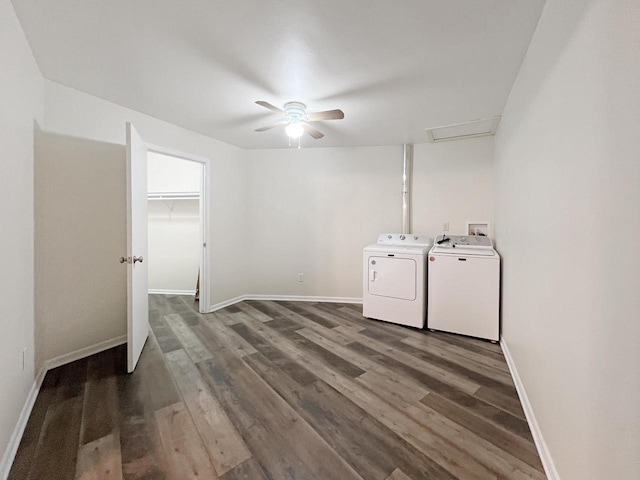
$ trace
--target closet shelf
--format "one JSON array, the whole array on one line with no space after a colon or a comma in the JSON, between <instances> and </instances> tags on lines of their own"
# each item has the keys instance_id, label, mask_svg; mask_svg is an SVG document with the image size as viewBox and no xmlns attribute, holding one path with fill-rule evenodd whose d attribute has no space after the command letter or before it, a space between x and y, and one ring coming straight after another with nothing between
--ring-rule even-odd
<instances>
[{"instance_id":1,"label":"closet shelf","mask_svg":"<svg viewBox=\"0 0 640 480\"><path fill-rule=\"evenodd\" d=\"M152 193L148 193L148 200L164 200L187 199L199 199L200 197L199 192L156 192Z\"/></svg>"}]
</instances>

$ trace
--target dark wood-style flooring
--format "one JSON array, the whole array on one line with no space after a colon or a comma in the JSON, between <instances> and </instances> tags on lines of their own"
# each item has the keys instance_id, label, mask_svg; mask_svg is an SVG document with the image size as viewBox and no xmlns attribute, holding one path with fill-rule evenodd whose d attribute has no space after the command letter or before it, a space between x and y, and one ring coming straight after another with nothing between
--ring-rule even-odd
<instances>
[{"instance_id":1,"label":"dark wood-style flooring","mask_svg":"<svg viewBox=\"0 0 640 480\"><path fill-rule=\"evenodd\" d=\"M126 375L126 351L124 345L47 372L9 476L9 480L118 479L326 480L515 479L545 479L543 470L500 347L480 340L423 331L365 319L358 305L295 302L246 301L205 316L198 313L190 297L151 296L150 309L152 331L135 373Z\"/></svg>"}]
</instances>

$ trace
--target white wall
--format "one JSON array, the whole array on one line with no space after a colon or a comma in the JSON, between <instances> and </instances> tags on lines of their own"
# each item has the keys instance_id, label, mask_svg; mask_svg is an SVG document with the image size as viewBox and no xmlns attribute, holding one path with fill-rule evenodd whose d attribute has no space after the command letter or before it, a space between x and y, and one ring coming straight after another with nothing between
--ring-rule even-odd
<instances>
[{"instance_id":1,"label":"white wall","mask_svg":"<svg viewBox=\"0 0 640 480\"><path fill-rule=\"evenodd\" d=\"M201 259L200 224L199 199L150 200L148 206L149 230L148 244L149 268L149 289L155 293L195 291ZM156 153L148 152L148 193L166 193L171 192L192 193L199 198L203 170L203 164Z\"/></svg>"},{"instance_id":2,"label":"white wall","mask_svg":"<svg viewBox=\"0 0 640 480\"><path fill-rule=\"evenodd\" d=\"M147 190L151 193L181 192L200 193L203 164L149 151L148 156L148 177Z\"/></svg>"},{"instance_id":3,"label":"white wall","mask_svg":"<svg viewBox=\"0 0 640 480\"><path fill-rule=\"evenodd\" d=\"M412 227L413 232L429 234L432 238L442 233L443 223L448 222L450 227L449 234L466 234L466 221L492 221L494 196L494 136L437 143L418 144L414 146L414 161Z\"/></svg>"},{"instance_id":4,"label":"white wall","mask_svg":"<svg viewBox=\"0 0 640 480\"><path fill-rule=\"evenodd\" d=\"M17 19L12 4L7 0L0 0L0 150L0 187L4 204L0 211L0 250L2 254L2 266L0 270L0 400L0 458L5 458L10 437L14 429L34 378L34 314L33 310L34 292L33 271L34 265L33 200L34 122L42 120L43 100L43 81ZM23 369L22 350L27 348L25 365ZM3 461L0 465L0 477L3 466Z\"/></svg>"},{"instance_id":5,"label":"white wall","mask_svg":"<svg viewBox=\"0 0 640 480\"><path fill-rule=\"evenodd\" d=\"M126 334L126 269L116 260L126 252L126 195L124 155L124 146L36 131L35 189L35 312L36 364L39 369L43 361Z\"/></svg>"},{"instance_id":6,"label":"white wall","mask_svg":"<svg viewBox=\"0 0 640 480\"><path fill-rule=\"evenodd\" d=\"M640 251L635 244L640 235L640 54L640 5L636 0L590 1L547 0L543 15L504 112L496 143L497 187L496 231L498 247L503 257L503 286L502 331L561 479L640 479Z\"/></svg>"},{"instance_id":7,"label":"white wall","mask_svg":"<svg viewBox=\"0 0 640 480\"><path fill-rule=\"evenodd\" d=\"M179 199L177 200L150 200L148 204L149 229L148 234L148 257L149 289L153 291L178 292L195 291L201 259L199 199Z\"/></svg>"},{"instance_id":8,"label":"white wall","mask_svg":"<svg viewBox=\"0 0 640 480\"><path fill-rule=\"evenodd\" d=\"M248 152L247 183L247 198L249 209L245 218L247 237L251 243L240 266L244 266L247 278L247 293L257 294L362 297L362 248L368 244L374 243L380 233L402 231L402 146L388 147L332 148L261 150ZM443 219L450 222L453 228L464 225L465 220L490 219L493 194L491 178L493 151L493 138L428 145L416 145L414 155L414 232L433 236L438 233ZM305 274L305 282L298 282L298 273Z\"/></svg>"},{"instance_id":9,"label":"white wall","mask_svg":"<svg viewBox=\"0 0 640 480\"><path fill-rule=\"evenodd\" d=\"M210 233L213 277L209 287L213 304L245 293L243 279L237 271L237 251L243 251L243 238L228 233L241 230L245 207L244 182L244 152L240 149L49 81L45 81L44 100L45 116L37 164L61 176L65 173L68 178L58 178L62 184L70 186L71 192L56 187L54 182L44 179L42 200L46 199L47 214L39 215L37 219L48 222L49 232L57 220L67 228L65 236L82 238L89 244L94 241L101 245L111 244L111 250L101 249L102 261L108 263L102 280L110 285L126 285L125 269L117 262L127 246L119 228L107 230L100 215L90 216L84 207L74 207L82 211L81 221L71 222L65 210L72 198L75 204L102 202L102 206L122 205L111 214L117 216L121 226L125 226L124 191L114 187L106 191L95 183L101 174L109 185L125 185L124 165L125 121L131 121L146 142L211 159ZM76 242L64 241L61 234L55 237L57 241L54 245L46 245L48 238L39 234L36 244L36 278L48 278L48 294L52 299L58 295L68 300L69 305L41 298L36 313L37 330L48 334L39 345L39 360L43 361L125 333L124 310L119 314L124 301L124 290L109 301L101 301L96 284L91 294L70 296L66 292L86 291L90 257L80 256L74 268L62 266L58 260L73 255ZM121 150L119 162L114 159L100 163L100 157L111 156L113 148ZM56 271L64 272L64 282L57 282L47 275L55 275ZM76 155L73 151L76 145L82 146L83 150ZM80 166L85 159L88 164L76 171L74 165ZM69 309L73 309L75 317L69 319ZM93 186L101 195L92 193ZM64 159L57 151L65 151ZM75 333L69 336L69 328Z\"/></svg>"}]
</instances>

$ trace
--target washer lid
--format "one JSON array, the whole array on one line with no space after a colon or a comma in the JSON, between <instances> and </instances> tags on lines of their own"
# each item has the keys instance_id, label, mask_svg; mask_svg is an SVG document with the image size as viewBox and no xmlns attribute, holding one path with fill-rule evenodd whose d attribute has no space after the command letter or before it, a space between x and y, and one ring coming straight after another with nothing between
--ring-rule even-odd
<instances>
[{"instance_id":1,"label":"washer lid","mask_svg":"<svg viewBox=\"0 0 640 480\"><path fill-rule=\"evenodd\" d=\"M454 247L456 248L439 246L435 245L430 251L431 254L436 254L464 256L469 256L488 257L495 256L496 254L495 250L491 249L490 250L484 249L483 250L460 247Z\"/></svg>"}]
</instances>

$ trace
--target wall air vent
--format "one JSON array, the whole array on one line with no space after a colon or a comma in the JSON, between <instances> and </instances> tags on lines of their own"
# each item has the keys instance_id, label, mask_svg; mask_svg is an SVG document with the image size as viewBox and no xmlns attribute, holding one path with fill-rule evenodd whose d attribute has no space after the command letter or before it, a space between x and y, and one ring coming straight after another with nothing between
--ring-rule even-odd
<instances>
[{"instance_id":1,"label":"wall air vent","mask_svg":"<svg viewBox=\"0 0 640 480\"><path fill-rule=\"evenodd\" d=\"M425 129L430 143L433 143L485 136L494 135L500 121L500 116L470 121L462 123L436 127L429 128Z\"/></svg>"}]
</instances>

